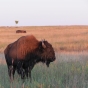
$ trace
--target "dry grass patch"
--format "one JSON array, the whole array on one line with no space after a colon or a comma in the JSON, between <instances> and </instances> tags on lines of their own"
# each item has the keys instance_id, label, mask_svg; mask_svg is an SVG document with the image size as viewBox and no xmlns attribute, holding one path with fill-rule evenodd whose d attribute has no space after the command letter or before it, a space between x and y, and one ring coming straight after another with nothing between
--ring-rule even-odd
<instances>
[{"instance_id":1,"label":"dry grass patch","mask_svg":"<svg viewBox=\"0 0 88 88\"><path fill-rule=\"evenodd\" d=\"M19 28L13 27L0 27L0 52L4 52L3 51L8 44L15 41L16 40L20 37L24 35L28 35L33 34L36 38L40 40L45 39L49 41L53 46L55 49L56 50L62 50L71 51L75 50L73 51L83 50L87 50L88 46L88 26L33 26L33 27L31 26L29 27L17 27ZM20 34L16 34L16 30L20 30L18 29L25 30L26 30L27 33L23 34L19 33Z\"/></svg>"}]
</instances>

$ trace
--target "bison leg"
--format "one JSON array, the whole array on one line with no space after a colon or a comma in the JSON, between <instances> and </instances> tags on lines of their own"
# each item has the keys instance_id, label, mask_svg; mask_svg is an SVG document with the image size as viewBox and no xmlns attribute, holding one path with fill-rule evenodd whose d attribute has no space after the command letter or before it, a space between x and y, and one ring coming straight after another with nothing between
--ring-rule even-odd
<instances>
[{"instance_id":1,"label":"bison leg","mask_svg":"<svg viewBox=\"0 0 88 88\"><path fill-rule=\"evenodd\" d=\"M9 66L8 71L8 73L11 80L11 71Z\"/></svg>"},{"instance_id":2,"label":"bison leg","mask_svg":"<svg viewBox=\"0 0 88 88\"><path fill-rule=\"evenodd\" d=\"M17 67L16 68L19 75L21 75L22 80L24 77L24 70L22 66L23 62L22 64L22 61L18 61L17 63Z\"/></svg>"},{"instance_id":3,"label":"bison leg","mask_svg":"<svg viewBox=\"0 0 88 88\"><path fill-rule=\"evenodd\" d=\"M11 81L13 81L13 73L12 75L13 71L13 66L9 66L8 69L8 73Z\"/></svg>"},{"instance_id":4,"label":"bison leg","mask_svg":"<svg viewBox=\"0 0 88 88\"><path fill-rule=\"evenodd\" d=\"M25 77L25 72L23 68L20 68L21 74L21 78L24 79Z\"/></svg>"},{"instance_id":5,"label":"bison leg","mask_svg":"<svg viewBox=\"0 0 88 88\"><path fill-rule=\"evenodd\" d=\"M16 68L14 67L12 72L13 78L14 80L14 76Z\"/></svg>"},{"instance_id":6,"label":"bison leg","mask_svg":"<svg viewBox=\"0 0 88 88\"><path fill-rule=\"evenodd\" d=\"M33 62L32 64L30 64L28 68L29 74L30 82L32 82L31 73L32 68L33 70L34 64Z\"/></svg>"},{"instance_id":7,"label":"bison leg","mask_svg":"<svg viewBox=\"0 0 88 88\"><path fill-rule=\"evenodd\" d=\"M31 70L29 70L29 74L30 82L32 82L31 75Z\"/></svg>"},{"instance_id":8,"label":"bison leg","mask_svg":"<svg viewBox=\"0 0 88 88\"><path fill-rule=\"evenodd\" d=\"M12 75L13 71L13 67L12 58L11 58L7 55L5 55L6 62L8 67L8 72L11 82L13 79Z\"/></svg>"},{"instance_id":9,"label":"bison leg","mask_svg":"<svg viewBox=\"0 0 88 88\"><path fill-rule=\"evenodd\" d=\"M50 62L48 61L46 61L47 68L48 67L49 67Z\"/></svg>"},{"instance_id":10,"label":"bison leg","mask_svg":"<svg viewBox=\"0 0 88 88\"><path fill-rule=\"evenodd\" d=\"M31 65L29 69L28 67L29 73L30 82L32 82L31 73L32 68L33 70L34 65Z\"/></svg>"},{"instance_id":11,"label":"bison leg","mask_svg":"<svg viewBox=\"0 0 88 88\"><path fill-rule=\"evenodd\" d=\"M25 74L28 79L28 68L25 69Z\"/></svg>"}]
</instances>

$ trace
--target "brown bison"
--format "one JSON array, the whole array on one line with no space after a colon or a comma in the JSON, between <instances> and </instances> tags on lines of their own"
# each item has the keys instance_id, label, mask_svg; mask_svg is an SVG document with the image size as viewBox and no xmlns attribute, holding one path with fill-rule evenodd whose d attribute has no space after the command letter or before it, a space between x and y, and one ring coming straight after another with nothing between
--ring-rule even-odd
<instances>
[{"instance_id":1,"label":"brown bison","mask_svg":"<svg viewBox=\"0 0 88 88\"><path fill-rule=\"evenodd\" d=\"M36 63L40 62L45 63L46 63L47 67L49 67L50 62L51 62L55 61L56 57L55 59L55 53L53 48L51 44L44 40L45 41L39 41L32 35L26 35L28 36L23 36L21 37L16 41L8 45L4 51L6 61L8 68L8 73L10 77L10 79L14 78L14 74L16 69L18 73L21 74L21 78L24 78L25 74L28 78L28 73L31 80L31 71Z\"/></svg>"},{"instance_id":2,"label":"brown bison","mask_svg":"<svg viewBox=\"0 0 88 88\"><path fill-rule=\"evenodd\" d=\"M26 33L26 31L24 30L17 30L16 33Z\"/></svg>"}]
</instances>

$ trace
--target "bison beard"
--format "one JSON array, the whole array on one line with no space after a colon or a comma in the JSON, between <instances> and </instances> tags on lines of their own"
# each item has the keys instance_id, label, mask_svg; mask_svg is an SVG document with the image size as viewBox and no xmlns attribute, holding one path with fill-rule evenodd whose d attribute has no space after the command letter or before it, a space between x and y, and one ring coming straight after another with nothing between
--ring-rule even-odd
<instances>
[{"instance_id":1,"label":"bison beard","mask_svg":"<svg viewBox=\"0 0 88 88\"><path fill-rule=\"evenodd\" d=\"M26 75L27 79L29 76L31 81L31 71L36 63L40 62L45 63L46 63L47 67L49 67L50 62L56 61L55 60L55 53L53 48L51 44L44 40L45 41L38 41L33 35L29 35L27 36L23 36L21 37L16 41L8 45L4 51L6 61L8 68L8 73L10 77L11 81L14 78L15 70L17 70L18 74L22 76L21 77L23 80Z\"/></svg>"}]
</instances>

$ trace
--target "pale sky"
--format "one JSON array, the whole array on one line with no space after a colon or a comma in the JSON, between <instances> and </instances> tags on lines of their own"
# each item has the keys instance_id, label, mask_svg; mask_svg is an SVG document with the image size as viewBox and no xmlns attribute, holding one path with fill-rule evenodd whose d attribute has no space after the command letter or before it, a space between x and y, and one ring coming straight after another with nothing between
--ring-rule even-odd
<instances>
[{"instance_id":1,"label":"pale sky","mask_svg":"<svg viewBox=\"0 0 88 88\"><path fill-rule=\"evenodd\" d=\"M18 25L21 26L42 26L59 25L88 25L88 0L0 0L0 26L15 26L15 20L18 20L19 21Z\"/></svg>"}]
</instances>

